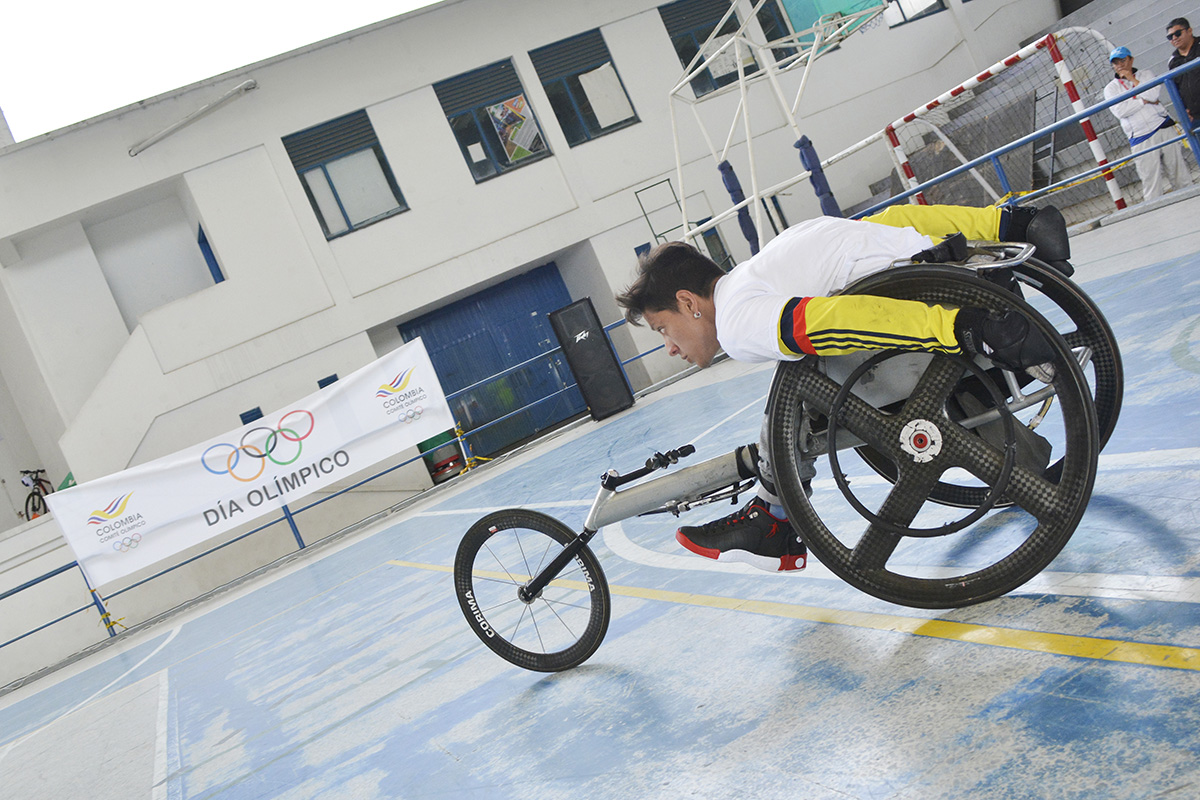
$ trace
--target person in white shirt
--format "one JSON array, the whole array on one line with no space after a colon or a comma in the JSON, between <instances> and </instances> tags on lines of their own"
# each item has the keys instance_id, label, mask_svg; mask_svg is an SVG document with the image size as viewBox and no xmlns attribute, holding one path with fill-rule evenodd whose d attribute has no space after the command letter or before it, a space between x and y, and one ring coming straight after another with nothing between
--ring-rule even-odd
<instances>
[{"instance_id":1,"label":"person in white shirt","mask_svg":"<svg viewBox=\"0 0 1200 800\"><path fill-rule=\"evenodd\" d=\"M1162 86L1158 85L1110 107L1128 138L1133 154L1144 153L1134 158L1134 164L1142 184L1144 200L1149 201L1164 195L1164 171L1173 190L1192 185L1192 179L1178 142L1149 153L1142 152L1175 137L1174 122L1161 103ZM1133 56L1127 47L1114 48L1110 55L1110 62L1114 70L1114 79L1104 88L1104 98L1109 100L1154 79L1155 75L1148 70L1135 68Z\"/></svg>"},{"instance_id":2,"label":"person in white shirt","mask_svg":"<svg viewBox=\"0 0 1200 800\"><path fill-rule=\"evenodd\" d=\"M758 362L797 360L809 355L834 356L865 350L888 349L986 356L1002 367L1046 381L1053 380L1053 350L1048 340L1015 310L999 314L972 307L957 308L869 295L833 295L861 277L883 270L902 259L939 263L960 261L967 253L953 254L953 243L969 230L971 238L1042 243L1053 259L1068 258L1065 222L1056 208L1010 210L948 206L904 206L871 222L824 216L797 224L780 233L759 252L727 273L689 244L672 241L658 246L640 261L635 281L616 299L631 324L645 323L664 338L668 354L707 368L721 349L737 361ZM722 561L738 561L771 571L803 570L808 552L790 524L776 492L765 446L747 446L760 483L756 496L743 510L700 527L683 526L676 532L676 541L694 554ZM961 232L940 243L914 228L913 224L939 238L954 229ZM816 473L810 463L803 472ZM1065 259L1059 268L1071 269Z\"/></svg>"}]
</instances>

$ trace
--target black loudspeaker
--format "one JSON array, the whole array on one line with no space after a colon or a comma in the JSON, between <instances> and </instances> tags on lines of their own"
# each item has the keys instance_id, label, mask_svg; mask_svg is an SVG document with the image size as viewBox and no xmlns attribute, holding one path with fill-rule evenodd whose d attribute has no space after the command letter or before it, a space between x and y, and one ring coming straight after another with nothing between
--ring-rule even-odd
<instances>
[{"instance_id":1,"label":"black loudspeaker","mask_svg":"<svg viewBox=\"0 0 1200 800\"><path fill-rule=\"evenodd\" d=\"M600 420L633 406L634 399L617 357L589 298L584 298L549 314L549 319L579 388L593 418Z\"/></svg>"}]
</instances>

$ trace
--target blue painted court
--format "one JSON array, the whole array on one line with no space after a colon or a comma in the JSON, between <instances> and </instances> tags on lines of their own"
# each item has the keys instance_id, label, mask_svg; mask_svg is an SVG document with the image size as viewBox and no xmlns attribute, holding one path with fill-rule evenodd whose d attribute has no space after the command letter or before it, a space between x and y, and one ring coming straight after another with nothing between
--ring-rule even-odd
<instances>
[{"instance_id":1,"label":"blue painted court","mask_svg":"<svg viewBox=\"0 0 1200 800\"><path fill-rule=\"evenodd\" d=\"M1120 423L1102 455L1092 502L1073 539L1046 572L1012 596L948 613L886 605L845 585L816 563L799 575L773 575L690 556L675 544L671 517L636 518L604 529L594 544L613 590L613 618L604 644L583 667L553 676L521 671L486 650L461 619L449 571L459 539L473 520L493 509L526 505L580 526L604 468L634 469L653 451L694 442L698 461L756 439L772 371L727 361L639 400L633 409L601 423L584 423L442 489L394 516L0 699L0 795L6 798L525 798L1132 798L1200 796L1200 241L1193 233L1196 198L1078 237L1077 278L1105 311L1121 343L1127 377ZM937 555L956 567L989 556L967 545ZM839 492L822 462L813 506ZM695 524L730 510L712 505L685 518Z\"/></svg>"}]
</instances>

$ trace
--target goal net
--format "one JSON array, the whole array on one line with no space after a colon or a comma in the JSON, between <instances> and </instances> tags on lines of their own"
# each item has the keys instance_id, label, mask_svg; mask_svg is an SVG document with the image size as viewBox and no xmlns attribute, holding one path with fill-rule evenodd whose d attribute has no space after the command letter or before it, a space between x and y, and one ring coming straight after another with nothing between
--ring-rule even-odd
<instances>
[{"instance_id":1,"label":"goal net","mask_svg":"<svg viewBox=\"0 0 1200 800\"><path fill-rule=\"evenodd\" d=\"M893 123L885 131L898 167L891 194L909 189L1102 101L1104 86L1113 78L1108 58L1112 45L1091 29L1070 28L1039 39L993 67ZM992 204L1014 193L1025 193L1062 183L1054 192L1054 204L1080 218L1125 205L1125 197L1137 177L1129 164L1076 181L1071 179L1127 154L1128 146L1115 115L1102 110L1079 125L1070 125L996 158L992 165L983 165L924 190L917 201L978 206Z\"/></svg>"}]
</instances>

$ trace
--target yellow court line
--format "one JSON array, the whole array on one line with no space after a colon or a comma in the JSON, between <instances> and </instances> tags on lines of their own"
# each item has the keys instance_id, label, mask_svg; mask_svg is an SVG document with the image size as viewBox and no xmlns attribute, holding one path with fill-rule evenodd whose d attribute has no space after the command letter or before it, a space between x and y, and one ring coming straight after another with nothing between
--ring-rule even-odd
<instances>
[{"instance_id":1,"label":"yellow court line","mask_svg":"<svg viewBox=\"0 0 1200 800\"><path fill-rule=\"evenodd\" d=\"M898 633L1036 652L1175 669L1200 670L1200 648L1163 645L963 623L944 620L832 609L775 602L743 599L609 584L610 592L615 595L686 605L746 612L768 616ZM452 573L452 567L396 560L390 560L388 564L434 571ZM586 590L586 584L578 581L556 580L553 585ZM488 577L509 577L502 573L478 570L476 574Z\"/></svg>"}]
</instances>

